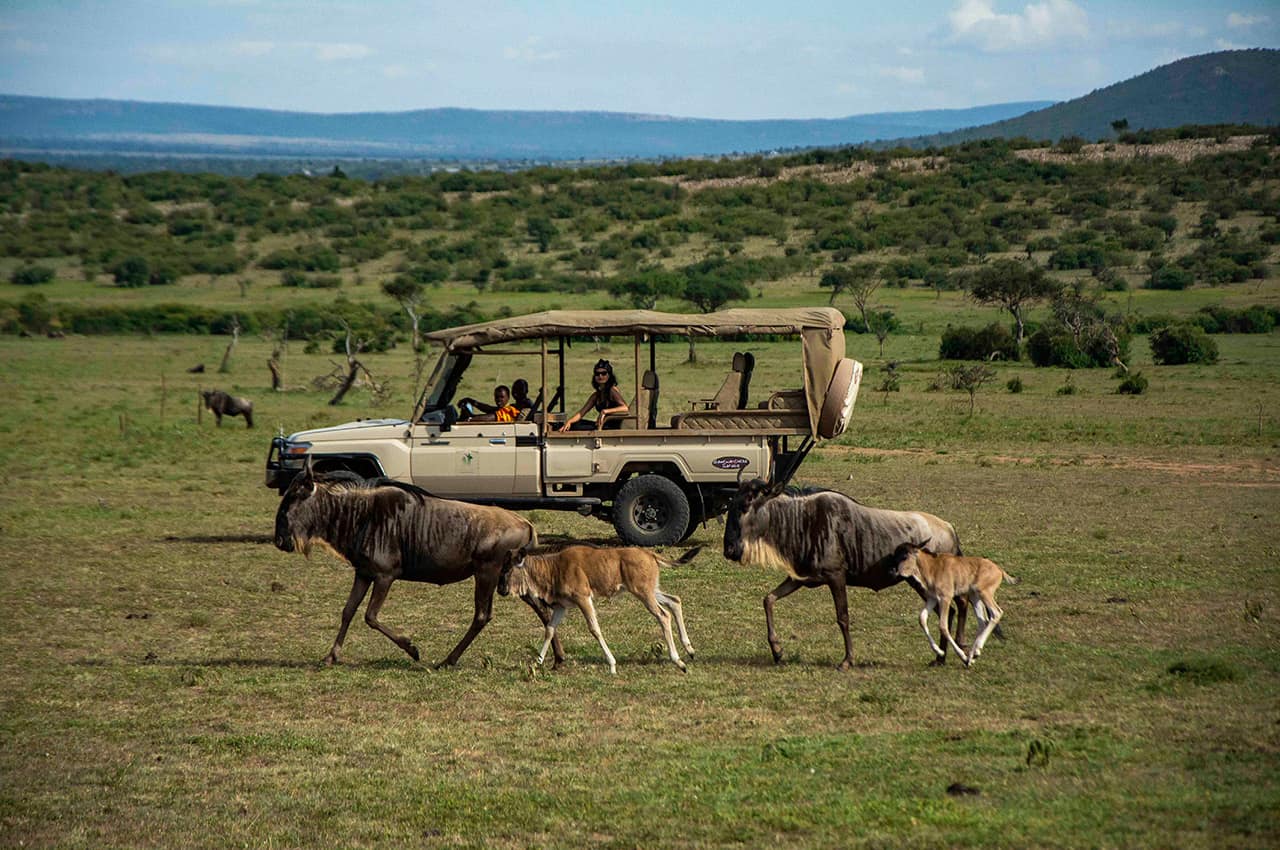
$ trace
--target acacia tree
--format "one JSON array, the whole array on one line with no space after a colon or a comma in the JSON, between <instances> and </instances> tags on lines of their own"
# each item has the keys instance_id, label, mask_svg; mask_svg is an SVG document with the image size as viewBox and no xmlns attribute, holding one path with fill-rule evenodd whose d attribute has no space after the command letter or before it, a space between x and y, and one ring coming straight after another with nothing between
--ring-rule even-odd
<instances>
[{"instance_id":1,"label":"acacia tree","mask_svg":"<svg viewBox=\"0 0 1280 850\"><path fill-rule=\"evenodd\" d=\"M412 348L417 353L420 348L420 306L425 299L425 288L423 283L407 275L400 275L390 281L382 283L382 289L384 293L394 299L405 311L412 321Z\"/></svg>"},{"instance_id":2,"label":"acacia tree","mask_svg":"<svg viewBox=\"0 0 1280 850\"><path fill-rule=\"evenodd\" d=\"M1043 268L1033 263L1024 263L1016 260L1002 259L981 268L967 278L965 285L970 297L983 304L996 304L1009 311L1015 320L1016 328L1015 341L1020 346L1024 337L1024 308L1035 302L1053 298L1063 288L1060 283L1047 275Z\"/></svg>"},{"instance_id":3,"label":"acacia tree","mask_svg":"<svg viewBox=\"0 0 1280 850\"><path fill-rule=\"evenodd\" d=\"M730 301L749 299L750 291L746 285L741 282L706 276L700 276L692 279L686 284L681 294L683 299L693 304L700 312L709 313L718 310ZM689 363L696 363L695 337L689 335Z\"/></svg>"},{"instance_id":4,"label":"acacia tree","mask_svg":"<svg viewBox=\"0 0 1280 850\"><path fill-rule=\"evenodd\" d=\"M833 289L828 303L833 305L837 295L846 292L851 296L860 313L864 327L870 328L867 317L867 307L872 296L882 283L882 278L878 275L879 265L872 263L858 263L837 267L823 274L818 286Z\"/></svg>"}]
</instances>

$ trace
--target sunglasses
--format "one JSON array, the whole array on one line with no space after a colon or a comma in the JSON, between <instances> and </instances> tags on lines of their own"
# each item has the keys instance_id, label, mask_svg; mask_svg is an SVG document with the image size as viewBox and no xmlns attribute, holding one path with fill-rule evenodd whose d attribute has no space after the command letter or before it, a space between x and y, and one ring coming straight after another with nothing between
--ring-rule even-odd
<instances>
[{"instance_id":1,"label":"sunglasses","mask_svg":"<svg viewBox=\"0 0 1280 850\"><path fill-rule=\"evenodd\" d=\"M606 370L598 370L594 371L594 376L605 376L607 377L610 373Z\"/></svg>"}]
</instances>

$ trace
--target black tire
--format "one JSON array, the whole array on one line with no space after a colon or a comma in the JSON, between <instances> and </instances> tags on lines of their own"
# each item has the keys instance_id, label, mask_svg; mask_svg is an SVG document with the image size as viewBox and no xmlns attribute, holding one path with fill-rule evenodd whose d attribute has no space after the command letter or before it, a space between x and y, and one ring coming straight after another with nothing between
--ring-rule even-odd
<instances>
[{"instance_id":1,"label":"black tire","mask_svg":"<svg viewBox=\"0 0 1280 850\"><path fill-rule=\"evenodd\" d=\"M629 545L648 546L672 545L679 542L685 535L690 526L690 506L686 493L675 483L662 475L644 474L629 479L618 491L613 508L613 523L620 538Z\"/></svg>"}]
</instances>

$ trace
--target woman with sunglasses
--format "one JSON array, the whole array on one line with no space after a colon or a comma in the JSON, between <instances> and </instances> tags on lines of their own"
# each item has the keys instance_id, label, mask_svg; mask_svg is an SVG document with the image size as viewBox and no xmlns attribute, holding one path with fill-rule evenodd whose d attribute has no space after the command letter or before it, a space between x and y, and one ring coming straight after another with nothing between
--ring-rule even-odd
<instances>
[{"instance_id":1,"label":"woman with sunglasses","mask_svg":"<svg viewBox=\"0 0 1280 850\"><path fill-rule=\"evenodd\" d=\"M598 428L613 429L621 427L621 417L629 413L629 408L621 392L618 388L613 368L609 361L600 358L593 368L592 390L582 408L564 422L558 430L594 430ZM598 418L594 420L584 420L583 416L592 409L596 410ZM609 419L610 415L618 418Z\"/></svg>"}]
</instances>

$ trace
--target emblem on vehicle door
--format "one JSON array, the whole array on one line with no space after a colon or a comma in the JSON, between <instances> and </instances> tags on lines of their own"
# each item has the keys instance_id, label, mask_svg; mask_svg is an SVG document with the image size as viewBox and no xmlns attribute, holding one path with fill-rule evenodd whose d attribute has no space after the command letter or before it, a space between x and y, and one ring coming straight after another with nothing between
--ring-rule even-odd
<instances>
[{"instance_id":1,"label":"emblem on vehicle door","mask_svg":"<svg viewBox=\"0 0 1280 850\"><path fill-rule=\"evenodd\" d=\"M750 462L747 458L736 456L722 456L712 461L712 465L718 469L727 470L739 470L748 466Z\"/></svg>"}]
</instances>

